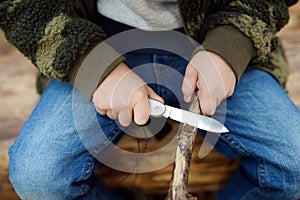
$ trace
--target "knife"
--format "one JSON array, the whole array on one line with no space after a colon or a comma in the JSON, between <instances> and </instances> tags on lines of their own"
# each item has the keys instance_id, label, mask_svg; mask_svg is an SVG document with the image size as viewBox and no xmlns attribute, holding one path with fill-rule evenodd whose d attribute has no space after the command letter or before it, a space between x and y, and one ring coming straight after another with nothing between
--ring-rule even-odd
<instances>
[{"instance_id":1,"label":"knife","mask_svg":"<svg viewBox=\"0 0 300 200\"><path fill-rule=\"evenodd\" d=\"M162 116L166 118L169 118L175 121L188 124L189 125L204 130L211 132L218 133L222 133L229 132L229 131L223 124L216 120L212 118L202 115L191 112L177 108L166 105L165 105L157 100L149 99L150 109L150 115L154 117L160 117Z\"/></svg>"}]
</instances>

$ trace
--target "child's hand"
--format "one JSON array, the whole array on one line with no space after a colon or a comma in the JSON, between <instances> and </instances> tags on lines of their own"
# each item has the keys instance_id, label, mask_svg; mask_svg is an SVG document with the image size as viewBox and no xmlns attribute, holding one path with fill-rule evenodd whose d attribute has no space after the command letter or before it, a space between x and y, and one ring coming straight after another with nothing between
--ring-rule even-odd
<instances>
[{"instance_id":1,"label":"child's hand","mask_svg":"<svg viewBox=\"0 0 300 200\"><path fill-rule=\"evenodd\" d=\"M118 119L121 125L126 126L130 125L133 115L135 123L141 125L145 124L148 120L150 113L148 98L156 99L157 100L163 102L163 99L156 94L151 88L147 86L145 82L129 68L123 63L120 63L105 79L96 90L93 95L93 99L92 100L98 112L103 115L107 115L111 119Z\"/></svg>"},{"instance_id":2,"label":"child's hand","mask_svg":"<svg viewBox=\"0 0 300 200\"><path fill-rule=\"evenodd\" d=\"M233 93L236 82L236 78L234 73L228 64L218 55L214 53L206 51L200 51L194 55L187 67L186 70L184 79L182 89L184 95L185 101L189 102L197 87L198 91L197 94L201 109L203 114L209 116L215 114L216 108L220 103L224 99L232 95Z\"/></svg>"}]
</instances>

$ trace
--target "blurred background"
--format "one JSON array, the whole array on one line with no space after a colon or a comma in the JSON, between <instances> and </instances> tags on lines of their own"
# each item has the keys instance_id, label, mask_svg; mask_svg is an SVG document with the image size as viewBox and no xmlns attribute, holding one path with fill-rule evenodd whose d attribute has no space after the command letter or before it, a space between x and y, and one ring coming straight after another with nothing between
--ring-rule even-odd
<instances>
[{"instance_id":1,"label":"blurred background","mask_svg":"<svg viewBox=\"0 0 300 200\"><path fill-rule=\"evenodd\" d=\"M35 80L37 71L27 58L26 58L15 48L6 42L3 32L0 31L0 199L18 199L11 186L8 181L8 160L7 151L17 136L23 124L30 114L39 98L36 92L35 85ZM299 109L300 107L300 3L290 8L291 18L289 24L277 34L282 41L290 66L290 73L287 85L288 93Z\"/></svg>"}]
</instances>

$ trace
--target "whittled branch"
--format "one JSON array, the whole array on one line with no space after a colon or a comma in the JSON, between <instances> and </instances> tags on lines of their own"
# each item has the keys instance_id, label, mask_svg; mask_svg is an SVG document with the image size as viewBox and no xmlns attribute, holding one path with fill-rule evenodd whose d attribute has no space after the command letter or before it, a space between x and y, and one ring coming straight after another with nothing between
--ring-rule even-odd
<instances>
[{"instance_id":1,"label":"whittled branch","mask_svg":"<svg viewBox=\"0 0 300 200\"><path fill-rule=\"evenodd\" d=\"M167 198L164 200L197 200L197 198L191 195L188 191L188 181L190 162L192 155L194 144L194 140L197 133L197 128L190 126L186 124L183 124L180 129L178 145L176 150L176 154L175 161L173 169L171 182L170 184ZM199 103L196 96L194 96L191 105L189 109L192 112L196 113L200 113Z\"/></svg>"}]
</instances>

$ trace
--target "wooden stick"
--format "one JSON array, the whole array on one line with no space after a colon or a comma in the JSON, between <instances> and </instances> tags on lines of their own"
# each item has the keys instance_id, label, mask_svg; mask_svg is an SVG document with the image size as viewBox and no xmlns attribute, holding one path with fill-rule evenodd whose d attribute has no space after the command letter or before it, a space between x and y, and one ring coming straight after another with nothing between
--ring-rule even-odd
<instances>
[{"instance_id":1,"label":"wooden stick","mask_svg":"<svg viewBox=\"0 0 300 200\"><path fill-rule=\"evenodd\" d=\"M194 140L197 133L197 128L190 126L184 123L180 128L179 138L178 145L176 151L176 155L172 175L171 182L169 188L168 195L165 200L197 200L197 198L191 195L188 190L188 178L189 172L190 162L192 155L194 144ZM200 113L199 103L196 96L194 96L191 105L189 109L191 112Z\"/></svg>"}]
</instances>

